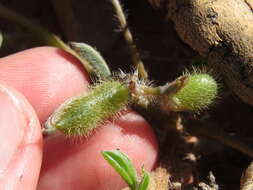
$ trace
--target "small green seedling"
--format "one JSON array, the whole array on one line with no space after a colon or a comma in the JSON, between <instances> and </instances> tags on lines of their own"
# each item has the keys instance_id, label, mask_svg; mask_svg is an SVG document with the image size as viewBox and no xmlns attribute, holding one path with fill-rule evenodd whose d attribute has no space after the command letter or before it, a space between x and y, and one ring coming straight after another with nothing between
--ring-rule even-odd
<instances>
[{"instance_id":1,"label":"small green seedling","mask_svg":"<svg viewBox=\"0 0 253 190\"><path fill-rule=\"evenodd\" d=\"M123 179L128 185L131 190L147 190L149 185L150 180L150 176L148 172L144 171L143 172L142 176L139 180L138 178L136 170L130 159L124 154L120 151L118 150L114 150L116 151L102 151L102 154L105 160L109 161L108 162L117 172Z\"/></svg>"},{"instance_id":2,"label":"small green seedling","mask_svg":"<svg viewBox=\"0 0 253 190\"><path fill-rule=\"evenodd\" d=\"M58 108L47 121L45 125L44 133L49 134L57 130L68 136L87 136L95 129L107 120L115 115L132 103L138 103L143 104L144 100L147 104L152 103L153 100L157 100L160 103L161 107L168 111L192 111L199 112L211 105L217 95L217 89L218 91L217 83L209 74L194 73L192 74L183 75L171 83L166 84L163 86L153 87L136 79L136 75L129 75L127 79L112 79L108 81L103 81L93 87L86 95L82 95L69 99Z\"/></svg>"}]
</instances>

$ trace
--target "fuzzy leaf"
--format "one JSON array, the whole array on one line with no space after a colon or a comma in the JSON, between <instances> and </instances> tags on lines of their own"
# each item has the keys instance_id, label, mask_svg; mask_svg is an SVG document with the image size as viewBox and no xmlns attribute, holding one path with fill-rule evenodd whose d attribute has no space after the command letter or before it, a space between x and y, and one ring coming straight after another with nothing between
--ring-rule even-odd
<instances>
[{"instance_id":1,"label":"fuzzy leaf","mask_svg":"<svg viewBox=\"0 0 253 190\"><path fill-rule=\"evenodd\" d=\"M193 73L193 74L188 75L188 80L185 84L183 88L182 88L176 93L168 97L168 106L170 110L177 111L193 111L198 112L204 109L209 107L213 102L217 95L218 91L218 85L214 78L208 74L197 73Z\"/></svg>"},{"instance_id":2,"label":"fuzzy leaf","mask_svg":"<svg viewBox=\"0 0 253 190\"><path fill-rule=\"evenodd\" d=\"M98 76L104 78L110 77L111 76L111 72L107 64L104 59L98 51L91 46L87 44L84 43L70 42L70 45L73 50L82 58L86 60L93 70L94 73Z\"/></svg>"},{"instance_id":3,"label":"fuzzy leaf","mask_svg":"<svg viewBox=\"0 0 253 190\"><path fill-rule=\"evenodd\" d=\"M118 81L107 81L97 85L91 89L88 93L73 97L64 102L49 118L45 124L45 130L43 131L45 134L50 133L56 129L64 134L68 136L87 136L103 122L110 117L112 117L125 107L125 106L129 101L129 88L125 85Z\"/></svg>"}]
</instances>

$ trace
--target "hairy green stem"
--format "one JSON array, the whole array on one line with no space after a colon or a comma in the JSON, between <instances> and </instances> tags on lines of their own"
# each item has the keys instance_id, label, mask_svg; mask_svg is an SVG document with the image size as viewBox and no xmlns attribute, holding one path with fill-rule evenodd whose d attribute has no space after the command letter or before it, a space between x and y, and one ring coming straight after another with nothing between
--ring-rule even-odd
<instances>
[{"instance_id":1,"label":"hairy green stem","mask_svg":"<svg viewBox=\"0 0 253 190\"><path fill-rule=\"evenodd\" d=\"M186 84L189 77L190 76L183 76L177 78L177 79L172 82L166 83L166 84L161 86L155 87L144 86L142 90L144 97L145 95L160 96L168 96L176 93L182 89Z\"/></svg>"}]
</instances>

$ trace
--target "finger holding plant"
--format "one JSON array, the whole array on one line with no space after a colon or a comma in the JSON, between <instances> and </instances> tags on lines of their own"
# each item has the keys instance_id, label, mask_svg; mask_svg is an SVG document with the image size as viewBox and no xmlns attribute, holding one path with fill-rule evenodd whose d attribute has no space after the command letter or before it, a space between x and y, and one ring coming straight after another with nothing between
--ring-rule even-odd
<instances>
[{"instance_id":1,"label":"finger holding plant","mask_svg":"<svg viewBox=\"0 0 253 190\"><path fill-rule=\"evenodd\" d=\"M159 103L162 108L167 111L187 111L198 112L209 107L217 96L218 86L214 79L209 75L195 72L192 74L186 74L172 82L158 87L149 86L147 82L143 82L142 80L136 79L136 75L131 75L131 74L122 80L115 80L103 81L91 88L89 94L82 95L69 99L56 110L48 120L45 126L44 133L49 134L56 130L57 130L68 136L88 136L92 130L93 130L108 119L118 114L119 113L132 103L136 103L142 106L144 101L145 107L155 101Z\"/></svg>"},{"instance_id":2,"label":"finger holding plant","mask_svg":"<svg viewBox=\"0 0 253 190\"><path fill-rule=\"evenodd\" d=\"M150 126L138 113L129 112L121 115L122 116L113 122L106 122L89 137L77 142L60 134L50 136L43 139L44 144L43 148L43 164L40 175L38 190L52 189L77 190L89 189L104 190L105 187L112 189L117 185L118 189L123 188L124 184L118 176L112 172L110 166L105 163L100 154L101 150L107 150L119 148L128 154L133 160L136 166L146 165L144 169L151 170L157 158L157 144L156 139ZM0 79L23 93L32 104L42 124L53 110L66 98L87 91L87 85L89 81L86 73L82 71L73 57L59 49L47 47L42 47L29 50L0 59ZM55 83L55 71L62 71L56 74L64 83ZM2 142L11 142L12 138L2 138ZM13 68L13 64L20 66L14 72ZM41 156L42 152L38 152L38 148L33 150ZM32 159L27 165L30 166L35 160ZM12 135L14 129L10 127L10 134ZM27 173L33 175L29 167ZM44 57L42 65L40 56ZM75 76L72 80L68 80L71 76ZM4 131L1 136L7 136ZM27 74L27 67L31 72ZM55 97L49 96L53 94L57 95ZM9 118L13 121L13 115ZM2 180L0 186L5 182ZM31 77L37 80L30 80ZM34 132L32 125L31 132ZM22 80L22 86L19 85ZM5 108L2 112L6 112ZM28 125L32 123L24 123ZM24 148L21 144L20 148ZM42 166L38 165L38 169ZM31 87L34 90L30 91ZM64 59L62 55L66 56Z\"/></svg>"},{"instance_id":3,"label":"finger holding plant","mask_svg":"<svg viewBox=\"0 0 253 190\"><path fill-rule=\"evenodd\" d=\"M136 72L132 73L128 73L118 72L113 75L102 56L93 48L87 44L77 43L71 43L71 47L66 44L57 37L51 34L39 27L32 32L38 32L43 35L42 41L46 42L50 45L54 45L67 51L80 60L90 75L96 77L94 84L90 86L89 92L71 98L61 105L49 118L43 130L44 134L51 134L57 131L68 137L86 137L90 136L89 140L96 138L95 140L99 139L94 135L90 135L93 131L105 124L109 124L104 127L110 128L110 124L109 120L114 120L125 110L129 108L134 104L148 108L149 105L155 103L167 112L187 111L194 112L198 112L209 107L213 102L217 94L218 86L214 79L210 75L199 72L187 73L179 77L174 81L161 86L154 86L149 80L143 64L137 54L133 57ZM149 177L148 172L144 172L142 177L138 178L135 170L129 159L118 151L113 152L103 152L104 156L120 174L132 190L144 190L148 189ZM73 147L67 144L68 139L60 139L60 141L65 143L67 153L64 157L74 159L70 152ZM39 184L42 189L47 185L47 176L43 175L45 170L41 170L44 180ZM72 163L68 163L69 173L73 173L80 170L74 167ZM47 155L57 156L56 152L61 152L61 150L52 150L48 149ZM90 150L88 146L93 144L87 142L87 146L85 145L83 149ZM137 48L133 45L133 40L129 45L133 48L135 53ZM26 22L25 27L31 27L33 26ZM93 147L95 152L100 148L104 150L100 147ZM153 163L157 155L152 156ZM88 157L85 157L87 162L91 162ZM111 146L121 146L115 143ZM48 138L49 144L53 139ZM104 140L104 136L99 138ZM53 160L52 164L57 164ZM112 139L107 138L108 142ZM56 144L59 142L54 142L52 144ZM22 17L21 22L24 21Z\"/></svg>"},{"instance_id":4,"label":"finger holding plant","mask_svg":"<svg viewBox=\"0 0 253 190\"><path fill-rule=\"evenodd\" d=\"M53 115L49 119L46 124L44 131L45 134L58 130L68 136L86 136L102 123L116 115L126 108L131 106L133 103L146 107L156 101L165 111L189 111L197 113L207 108L212 104L216 97L218 92L218 85L212 76L196 69L191 73L187 73L175 80L174 82L165 84L164 86L154 87L148 79L148 76L133 40L132 34L127 27L126 19L120 4L117 0L112 0L112 4L114 8L126 41L132 54L132 59L137 71L133 73L126 74L122 72L118 72L113 75L102 56L94 49L86 44L73 42L71 44L74 51L80 58L87 61L92 70L100 80L98 83L91 87L89 93L69 100L59 107Z\"/></svg>"},{"instance_id":5,"label":"finger holding plant","mask_svg":"<svg viewBox=\"0 0 253 190\"><path fill-rule=\"evenodd\" d=\"M124 30L124 36L131 52L133 57L133 62L137 70L136 74L125 74L126 77L122 77L120 73L112 76L110 69L101 55L93 48L87 44L72 42L70 46L66 44L56 36L50 33L41 27L34 24L25 18L0 5L2 12L1 16L26 28L44 43L62 48L73 55L82 62L85 68L91 76L95 74L99 81L92 85L88 94L69 99L61 106L57 110L49 119L44 130L44 134L49 134L57 129L68 136L86 136L99 125L120 112L133 103L135 103L146 106L155 100L159 104L165 109L169 111L189 111L198 112L210 106L216 97L218 88L216 82L210 75L203 73L197 73L187 74L177 79L173 82L159 87L153 87L148 80L147 73L141 60L129 29ZM119 2L114 0L111 2L115 9L121 28L124 29L127 25L126 19Z\"/></svg>"}]
</instances>

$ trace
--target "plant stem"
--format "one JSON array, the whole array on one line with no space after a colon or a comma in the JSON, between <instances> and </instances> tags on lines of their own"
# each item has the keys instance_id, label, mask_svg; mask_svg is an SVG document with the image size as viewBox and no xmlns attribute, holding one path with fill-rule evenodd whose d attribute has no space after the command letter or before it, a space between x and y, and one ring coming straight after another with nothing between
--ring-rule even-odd
<instances>
[{"instance_id":1,"label":"plant stem","mask_svg":"<svg viewBox=\"0 0 253 190\"><path fill-rule=\"evenodd\" d=\"M120 26L123 31L123 34L126 41L129 47L131 53L132 59L132 60L138 71L138 74L139 78L146 79L148 78L148 75L146 71L143 63L140 57L140 55L135 44L134 44L132 35L130 29L128 28L126 18L121 6L119 0L113 0L111 1L115 10Z\"/></svg>"},{"instance_id":2,"label":"plant stem","mask_svg":"<svg viewBox=\"0 0 253 190\"><path fill-rule=\"evenodd\" d=\"M93 71L89 64L88 64L86 60L83 59L65 43L58 37L55 35L50 33L42 27L31 22L26 18L9 9L1 4L0 5L0 17L12 22L21 26L30 32L31 32L34 37L42 43L46 45L54 46L62 49L66 51L76 57L82 63L86 70L90 73L94 72Z\"/></svg>"},{"instance_id":3,"label":"plant stem","mask_svg":"<svg viewBox=\"0 0 253 190\"><path fill-rule=\"evenodd\" d=\"M143 95L149 95L156 96L160 95L160 92L159 87L144 87L143 90Z\"/></svg>"},{"instance_id":4,"label":"plant stem","mask_svg":"<svg viewBox=\"0 0 253 190\"><path fill-rule=\"evenodd\" d=\"M147 87L149 86L143 87L143 95L147 95L162 96L169 96L176 93L182 89L182 87L184 87L187 82L189 77L185 75L185 76L178 77L177 79L171 82L164 84L166 85L155 87Z\"/></svg>"}]
</instances>

